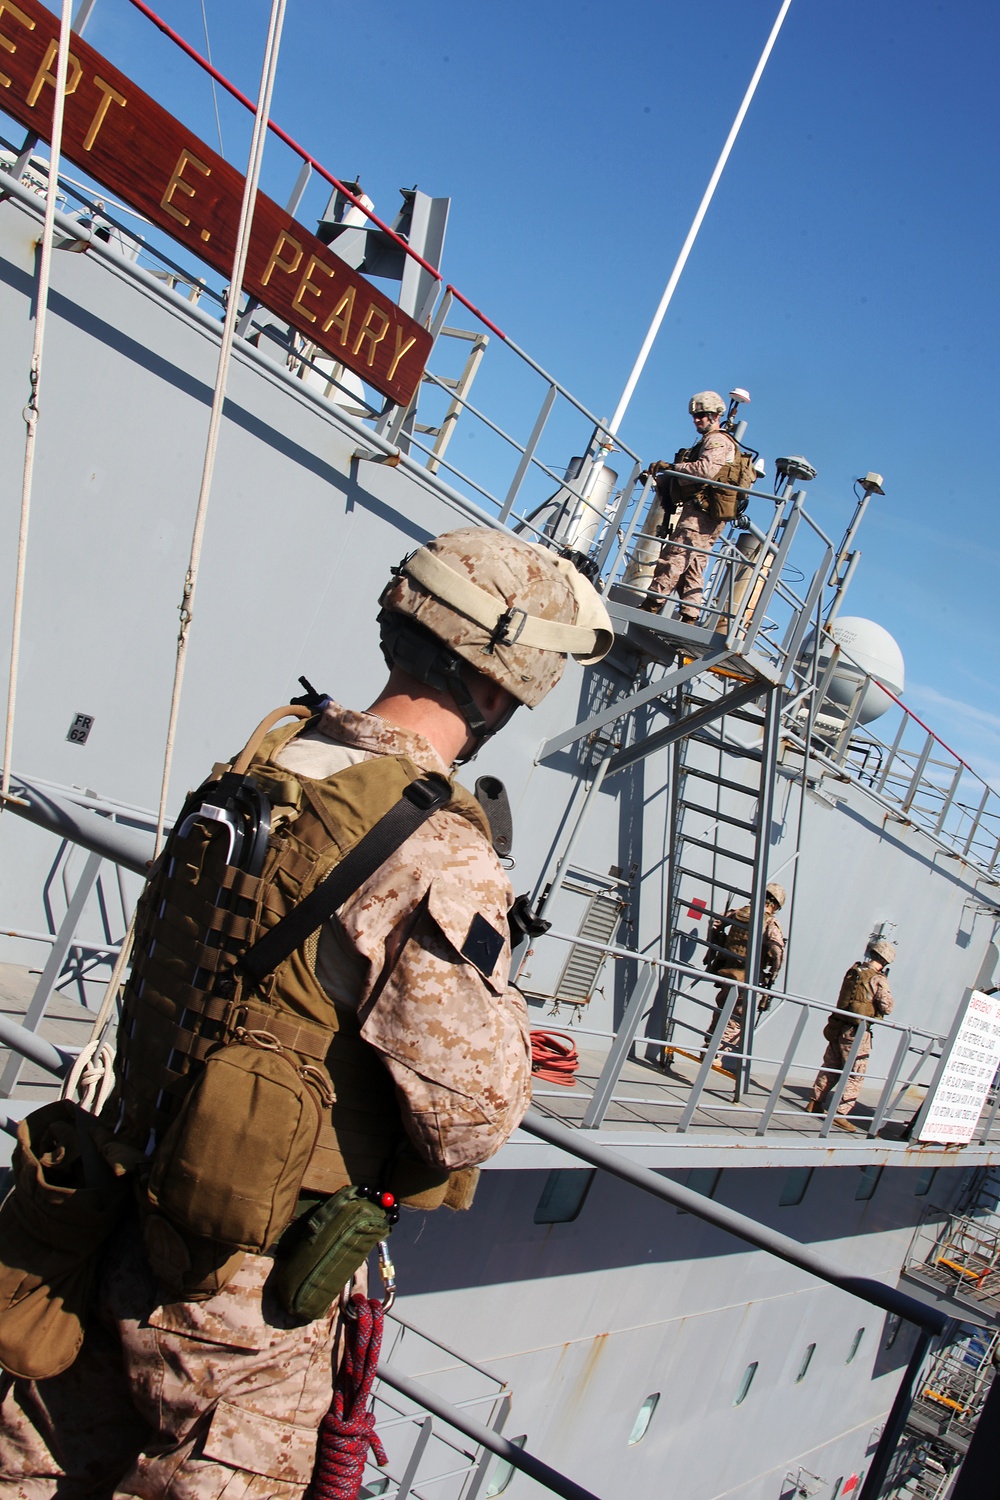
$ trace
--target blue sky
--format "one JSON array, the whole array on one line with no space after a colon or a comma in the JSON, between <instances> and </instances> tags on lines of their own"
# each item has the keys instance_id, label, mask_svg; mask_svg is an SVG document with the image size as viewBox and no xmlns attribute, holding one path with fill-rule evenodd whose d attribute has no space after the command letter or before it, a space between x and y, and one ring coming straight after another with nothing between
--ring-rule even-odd
<instances>
[{"instance_id":1,"label":"blue sky","mask_svg":"<svg viewBox=\"0 0 1000 1500\"><path fill-rule=\"evenodd\" d=\"M748 436L770 462L778 453L803 452L818 469L809 503L836 538L852 510L851 478L872 468L885 474L887 497L874 503L861 536L863 559L845 612L875 617L899 639L907 665L907 701L1000 787L995 503L998 178L994 60L1000 47L1000 8L986 0L795 0L625 423L622 438L649 458L671 453L690 433L685 401L692 390L745 385L753 395ZM444 271L465 293L596 412L612 411L771 24L778 0L719 0L713 7L621 0L615 5L573 1L347 5L340 0L289 0L273 116L338 175L359 176L382 214L392 217L403 185L453 197ZM213 144L217 139L209 82L123 0L99 0L86 37ZM255 95L268 8L265 0L205 0L214 61L247 92ZM160 0L160 13L197 46L204 46L201 0ZM223 96L219 103L226 156L242 164L248 142L247 115ZM289 195L298 163L278 144L265 162L265 188L281 200ZM321 211L326 191L314 183L300 216L307 222Z\"/></svg>"}]
</instances>

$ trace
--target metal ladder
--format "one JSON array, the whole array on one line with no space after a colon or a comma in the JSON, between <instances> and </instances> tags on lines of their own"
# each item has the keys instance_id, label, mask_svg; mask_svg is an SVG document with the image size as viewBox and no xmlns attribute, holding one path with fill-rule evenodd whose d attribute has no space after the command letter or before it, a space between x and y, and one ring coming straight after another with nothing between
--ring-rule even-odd
<instances>
[{"instance_id":1,"label":"metal ladder","mask_svg":"<svg viewBox=\"0 0 1000 1500\"><path fill-rule=\"evenodd\" d=\"M666 925L672 958L693 967L708 961L710 923L735 905L750 907L746 973L751 979L759 972L769 839L772 816L779 729L779 690L763 688L758 699L736 707L727 707L724 690L709 672L678 690L678 717L698 715L698 727L678 740L673 749ZM677 1008L683 997L700 988L697 981L671 973L663 999L666 1034L671 1042L678 1033ZM740 1051L746 1055L735 1073L737 1099L749 1083L749 1057L758 1005L746 1003ZM719 707L719 716L705 720L715 702ZM711 1030L715 1019L706 1010L706 1032Z\"/></svg>"}]
</instances>

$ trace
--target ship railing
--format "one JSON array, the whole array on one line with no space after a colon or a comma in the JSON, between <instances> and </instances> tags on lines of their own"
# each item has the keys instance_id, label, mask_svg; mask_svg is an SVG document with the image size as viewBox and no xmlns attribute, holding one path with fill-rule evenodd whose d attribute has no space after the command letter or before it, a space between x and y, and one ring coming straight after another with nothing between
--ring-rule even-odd
<instances>
[{"instance_id":1,"label":"ship railing","mask_svg":"<svg viewBox=\"0 0 1000 1500\"><path fill-rule=\"evenodd\" d=\"M591 1027L582 1017L572 1023L571 1036L593 1038L595 1056L573 1090L535 1086L534 1097L559 1110L560 1103L586 1129L599 1129L614 1108L620 1122L649 1123L658 1130L685 1134L691 1127L716 1129L722 1117L727 1130L758 1136L795 1131L828 1137L866 1033L874 1038L863 1088L871 1101L853 1109L848 1117L859 1133L873 1139L888 1126L905 1127L916 1112L916 1100L906 1098L911 1090L925 1092L948 1039L944 1035L887 1019L859 1017L850 1053L821 1115L805 1112L812 1084L820 1068L825 1043L817 1036L818 1024L838 1011L826 1001L767 986L730 982L724 1004L700 997L692 986L721 986L726 981L678 960L656 957L613 944L600 943L554 928L535 941L536 962L542 944L551 941L587 948L637 972L618 1028ZM734 1069L745 1059L752 1067L751 1090L731 1102L716 1097L723 1032L749 994L758 1010L753 1055L735 1049L724 1056ZM667 974L685 983L667 1029L658 1027L656 998ZM988 1098L973 1138L978 1145L995 1140L1000 1095ZM524 984L532 1001L559 1001ZM882 1072L871 1065L878 1053L891 1059ZM693 1078L677 1070L690 1060ZM669 1059L671 1073L665 1077L663 1069ZM762 999L773 1008L761 1012Z\"/></svg>"},{"instance_id":2,"label":"ship railing","mask_svg":"<svg viewBox=\"0 0 1000 1500\"><path fill-rule=\"evenodd\" d=\"M807 711L802 700L784 711L783 737L816 766L817 772L852 781L885 807L899 822L918 827L949 855L973 866L994 884L1000 883L1000 796L971 766L920 719L896 694L835 646L817 681L804 684L804 692L812 692L816 704L811 736L807 738ZM857 685L847 706L830 704L827 696L834 671L847 666ZM867 693L883 693L888 708L879 718L879 730L860 722Z\"/></svg>"}]
</instances>

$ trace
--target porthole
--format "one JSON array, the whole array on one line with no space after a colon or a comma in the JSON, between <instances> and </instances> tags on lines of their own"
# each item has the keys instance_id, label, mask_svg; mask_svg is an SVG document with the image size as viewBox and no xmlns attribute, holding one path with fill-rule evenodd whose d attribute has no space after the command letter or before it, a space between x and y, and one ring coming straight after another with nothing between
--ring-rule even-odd
<instances>
[{"instance_id":1,"label":"porthole","mask_svg":"<svg viewBox=\"0 0 1000 1500\"><path fill-rule=\"evenodd\" d=\"M886 1350L891 1349L897 1338L902 1324L901 1317L896 1314L889 1314L886 1321L884 1347Z\"/></svg>"},{"instance_id":2,"label":"porthole","mask_svg":"<svg viewBox=\"0 0 1000 1500\"><path fill-rule=\"evenodd\" d=\"M689 1169L684 1185L692 1191L711 1199L715 1196L722 1173L722 1169L702 1168ZM680 1208L678 1212L684 1214L690 1211Z\"/></svg>"},{"instance_id":3,"label":"porthole","mask_svg":"<svg viewBox=\"0 0 1000 1500\"><path fill-rule=\"evenodd\" d=\"M645 1436L656 1408L660 1399L660 1393L656 1392L646 1398L639 1409L628 1440L628 1445L633 1446L639 1443Z\"/></svg>"},{"instance_id":4,"label":"porthole","mask_svg":"<svg viewBox=\"0 0 1000 1500\"><path fill-rule=\"evenodd\" d=\"M788 1169L785 1174L778 1200L779 1206L794 1206L801 1203L807 1190L814 1169L810 1167Z\"/></svg>"},{"instance_id":5,"label":"porthole","mask_svg":"<svg viewBox=\"0 0 1000 1500\"><path fill-rule=\"evenodd\" d=\"M936 1166L917 1170L914 1190L914 1196L928 1196L937 1171Z\"/></svg>"},{"instance_id":6,"label":"porthole","mask_svg":"<svg viewBox=\"0 0 1000 1500\"><path fill-rule=\"evenodd\" d=\"M741 1404L745 1399L749 1391L758 1368L758 1362L753 1362L747 1366L743 1376L738 1390L733 1402L734 1407Z\"/></svg>"},{"instance_id":7,"label":"porthole","mask_svg":"<svg viewBox=\"0 0 1000 1500\"><path fill-rule=\"evenodd\" d=\"M549 1173L534 1214L534 1224L572 1223L580 1213L596 1174L596 1170L570 1169L553 1169Z\"/></svg>"},{"instance_id":8,"label":"porthole","mask_svg":"<svg viewBox=\"0 0 1000 1500\"><path fill-rule=\"evenodd\" d=\"M849 1364L853 1361L860 1347L865 1331L865 1327L860 1327L855 1334L845 1363Z\"/></svg>"},{"instance_id":9,"label":"porthole","mask_svg":"<svg viewBox=\"0 0 1000 1500\"><path fill-rule=\"evenodd\" d=\"M856 1200L864 1201L872 1198L875 1192L884 1168L879 1164L860 1167L861 1178L858 1184L855 1195Z\"/></svg>"},{"instance_id":10,"label":"porthole","mask_svg":"<svg viewBox=\"0 0 1000 1500\"><path fill-rule=\"evenodd\" d=\"M515 1473L515 1465L507 1460L500 1460L495 1467L485 1493L487 1498L501 1495L508 1487ZM511 1439L513 1446L520 1448L524 1448L527 1439L525 1434Z\"/></svg>"},{"instance_id":11,"label":"porthole","mask_svg":"<svg viewBox=\"0 0 1000 1500\"><path fill-rule=\"evenodd\" d=\"M831 1493L830 1500L837 1500L841 1492L841 1488L843 1484L844 1476L840 1476L835 1482L833 1489Z\"/></svg>"},{"instance_id":12,"label":"porthole","mask_svg":"<svg viewBox=\"0 0 1000 1500\"><path fill-rule=\"evenodd\" d=\"M805 1352L796 1377L796 1383L800 1383L804 1380L816 1349L816 1343L810 1343Z\"/></svg>"}]
</instances>

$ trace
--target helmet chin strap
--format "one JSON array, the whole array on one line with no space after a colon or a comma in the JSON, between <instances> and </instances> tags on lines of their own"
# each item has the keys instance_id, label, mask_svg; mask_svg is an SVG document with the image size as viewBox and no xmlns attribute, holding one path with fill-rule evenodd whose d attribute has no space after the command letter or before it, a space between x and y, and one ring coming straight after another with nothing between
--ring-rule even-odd
<instances>
[{"instance_id":1,"label":"helmet chin strap","mask_svg":"<svg viewBox=\"0 0 1000 1500\"><path fill-rule=\"evenodd\" d=\"M462 661L427 632L389 611L383 611L379 617L382 636L382 649L388 663L399 667L413 677L438 691L448 692L467 726L473 746L469 751L456 757L457 763L464 764L473 758L482 746L508 722L518 705L516 698L507 713L503 714L492 727L488 725L464 678Z\"/></svg>"}]
</instances>

